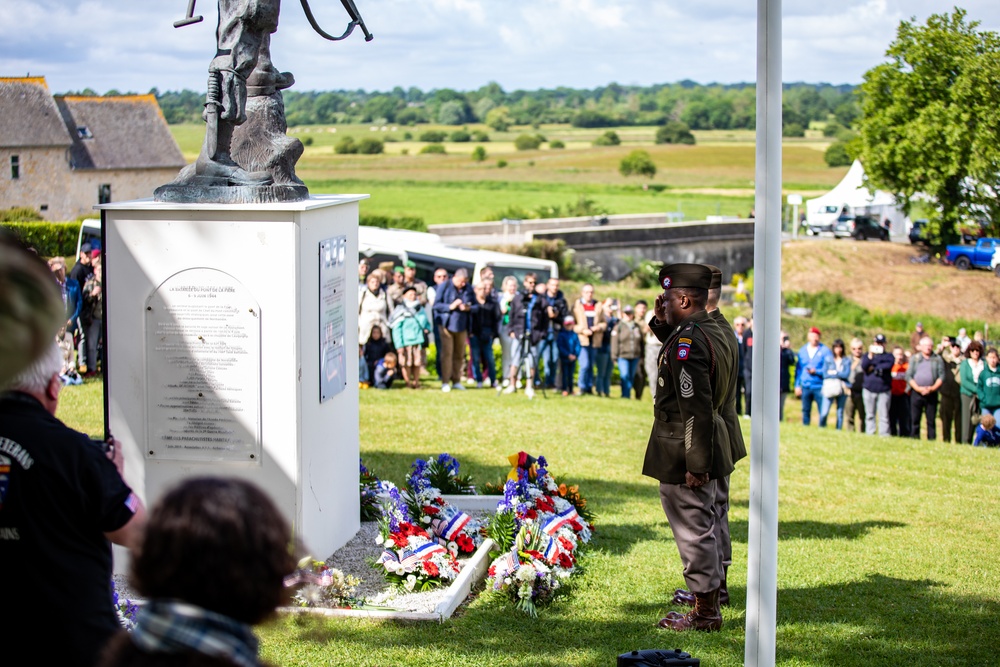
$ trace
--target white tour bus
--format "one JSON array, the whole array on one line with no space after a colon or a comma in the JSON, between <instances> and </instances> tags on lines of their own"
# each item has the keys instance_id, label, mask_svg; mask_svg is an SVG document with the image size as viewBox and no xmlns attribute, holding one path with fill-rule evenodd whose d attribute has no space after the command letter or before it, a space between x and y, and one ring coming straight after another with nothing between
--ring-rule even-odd
<instances>
[{"instance_id":1,"label":"white tour bus","mask_svg":"<svg viewBox=\"0 0 1000 667\"><path fill-rule=\"evenodd\" d=\"M433 274L436 268L445 268L450 274L459 268L465 268L469 273L471 283L476 282L482 268L489 266L494 270L495 287L499 290L505 277L512 274L520 285L528 272L534 272L540 284L552 277L558 278L558 265L553 261L492 251L466 248L445 244L439 235L412 231L360 226L359 231L359 256L368 257L373 268L384 262L400 265L409 260L416 264L417 277L433 285Z\"/></svg>"}]
</instances>

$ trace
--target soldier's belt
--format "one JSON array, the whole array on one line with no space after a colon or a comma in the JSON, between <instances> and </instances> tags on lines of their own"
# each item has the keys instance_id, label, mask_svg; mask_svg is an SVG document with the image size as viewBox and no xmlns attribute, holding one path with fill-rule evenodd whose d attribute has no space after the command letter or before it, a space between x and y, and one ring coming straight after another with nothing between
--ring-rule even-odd
<instances>
[{"instance_id":1,"label":"soldier's belt","mask_svg":"<svg viewBox=\"0 0 1000 667\"><path fill-rule=\"evenodd\" d=\"M679 423L682 421L680 413L671 413L654 409L654 418L660 421L665 422Z\"/></svg>"}]
</instances>

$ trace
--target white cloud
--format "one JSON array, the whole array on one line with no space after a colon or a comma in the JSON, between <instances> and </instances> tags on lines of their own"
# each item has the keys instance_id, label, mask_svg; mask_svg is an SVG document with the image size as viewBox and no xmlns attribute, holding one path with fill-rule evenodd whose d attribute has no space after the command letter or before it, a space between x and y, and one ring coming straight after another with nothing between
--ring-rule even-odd
<instances>
[{"instance_id":1,"label":"white cloud","mask_svg":"<svg viewBox=\"0 0 1000 667\"><path fill-rule=\"evenodd\" d=\"M324 42L308 25L297 2L286 0L272 48L277 66L295 73L298 90L341 88L379 90L403 87L474 89L494 79L507 89L565 86L592 87L615 81L643 84L690 79L706 83L752 81L755 75L756 3L746 0L385 0L355 0L376 40L366 44L358 33L339 43ZM130 90L203 88L207 64L214 50L215 2L198 3L205 23L177 30L171 26L186 10L185 1L85 0L0 0L0 75L45 74L54 91L85 88ZM900 20L951 11L954 0L842 0L838 3L818 3L813 0L784 0L784 79L858 83L866 70L882 61ZM338 2L314 0L313 9L321 25L330 33L340 33L348 20ZM994 0L966 0L970 18L980 20L984 29L1000 30L1000 4Z\"/></svg>"}]
</instances>

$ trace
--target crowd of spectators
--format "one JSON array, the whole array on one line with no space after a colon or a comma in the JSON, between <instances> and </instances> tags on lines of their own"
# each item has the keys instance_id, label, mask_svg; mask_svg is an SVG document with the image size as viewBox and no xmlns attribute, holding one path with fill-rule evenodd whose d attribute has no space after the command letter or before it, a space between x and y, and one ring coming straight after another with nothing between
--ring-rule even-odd
<instances>
[{"instance_id":1,"label":"crowd of spectators","mask_svg":"<svg viewBox=\"0 0 1000 667\"><path fill-rule=\"evenodd\" d=\"M964 328L955 336L944 335L937 345L918 322L907 347L898 344L890 348L884 334L877 334L867 348L862 340L854 337L847 348L843 340L836 339L829 348L821 340L821 331L815 327L810 329L807 342L795 354L788 336L782 332L781 369L781 396L782 418L785 399L791 387L802 402L802 423L809 426L813 403L817 408L820 427L826 427L830 412L835 409L836 427L872 435L920 438L922 432L928 440L937 440L940 419L942 441L969 444L991 444L1000 439L996 423L1000 418L1000 355L995 347L985 348L981 332L969 339Z\"/></svg>"},{"instance_id":2,"label":"crowd of spectators","mask_svg":"<svg viewBox=\"0 0 1000 667\"><path fill-rule=\"evenodd\" d=\"M513 276L506 276L497 290L492 269L486 266L475 280L464 270L436 269L431 287L416 278L415 264L372 270L366 257L359 262L359 373L363 387L389 388L400 371L408 388L419 388L421 375L429 375L427 350L434 344L437 376L445 393L473 386L511 394L521 389L531 399L539 386L563 395L610 396L613 369L617 367L621 397L640 399L646 388L655 393L656 357L661 345L647 324L648 305L643 301L622 305L614 298L597 299L592 284L584 284L576 298L569 298L561 291L559 278L540 282L529 272L520 285ZM1000 422L1000 379L996 349L985 350L980 331L971 339L964 328L936 345L918 322L907 346L890 347L884 335L878 333L867 347L861 339L835 340L827 347L817 326L808 330L806 343L796 351L787 333L781 332L779 415L783 422L786 399L792 393L801 400L802 424L810 425L815 410L820 427L826 427L833 413L834 428L883 435L936 438L938 417L944 442L973 443L984 414ZM751 411L753 321L741 316L733 319L733 333L737 343L737 414L748 419ZM500 351L499 368L493 347L497 342ZM984 442L988 442L994 427L987 428Z\"/></svg>"},{"instance_id":3,"label":"crowd of spectators","mask_svg":"<svg viewBox=\"0 0 1000 667\"><path fill-rule=\"evenodd\" d=\"M83 243L78 257L71 270L67 274L65 258L57 256L48 259L48 265L60 290L65 310L65 325L56 333L56 342L62 353L61 381L66 385L82 384L82 378L100 374L103 367L103 300L102 296L103 274L100 249Z\"/></svg>"},{"instance_id":4,"label":"crowd of spectators","mask_svg":"<svg viewBox=\"0 0 1000 667\"><path fill-rule=\"evenodd\" d=\"M497 290L492 269L486 266L473 282L466 269L459 268L451 275L443 267L434 271L434 284L429 286L416 278L416 266L410 261L389 271L372 267L364 257L359 263L359 375L362 387L390 388L398 372L409 388L420 389L420 376L430 373L427 350L434 345L436 373L443 392L462 391L469 386L495 389L502 394L513 394L521 388L530 400L539 386L562 394L610 396L613 368L618 368L622 398L640 397L650 377L648 344L653 337L646 322L647 304L642 301L622 306L616 298L596 299L593 285L584 285L578 298L567 299L556 277L540 283L534 273L527 273L520 285L513 276L506 276ZM493 348L497 342L500 353L499 365Z\"/></svg>"}]
</instances>

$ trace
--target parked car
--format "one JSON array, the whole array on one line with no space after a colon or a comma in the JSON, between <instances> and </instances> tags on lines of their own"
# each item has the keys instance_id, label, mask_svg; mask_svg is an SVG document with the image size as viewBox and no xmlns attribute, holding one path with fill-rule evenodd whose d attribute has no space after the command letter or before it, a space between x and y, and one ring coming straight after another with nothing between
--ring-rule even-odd
<instances>
[{"instance_id":1,"label":"parked car","mask_svg":"<svg viewBox=\"0 0 1000 667\"><path fill-rule=\"evenodd\" d=\"M1000 245L995 249L994 253L991 266L996 276L1000 279Z\"/></svg>"},{"instance_id":2,"label":"parked car","mask_svg":"<svg viewBox=\"0 0 1000 667\"><path fill-rule=\"evenodd\" d=\"M859 215L857 216L840 216L834 225L833 230L835 237L842 238L853 238L857 240L866 240L870 238L877 238L883 241L889 241L889 230L879 224L877 220L868 216Z\"/></svg>"},{"instance_id":3,"label":"parked car","mask_svg":"<svg viewBox=\"0 0 1000 667\"><path fill-rule=\"evenodd\" d=\"M912 245L929 245L926 235L926 229L929 221L925 219L919 219L914 221L913 222L909 234L909 240Z\"/></svg>"},{"instance_id":4,"label":"parked car","mask_svg":"<svg viewBox=\"0 0 1000 667\"><path fill-rule=\"evenodd\" d=\"M964 245L948 245L943 261L948 264L953 264L958 270L966 270L972 267L986 269L991 269L994 255L997 247L1000 247L1000 239L990 238L980 238L974 246Z\"/></svg>"},{"instance_id":5,"label":"parked car","mask_svg":"<svg viewBox=\"0 0 1000 667\"><path fill-rule=\"evenodd\" d=\"M837 220L833 218L832 220L808 221L806 227L806 232L811 235L818 235L822 233L832 233Z\"/></svg>"}]
</instances>

